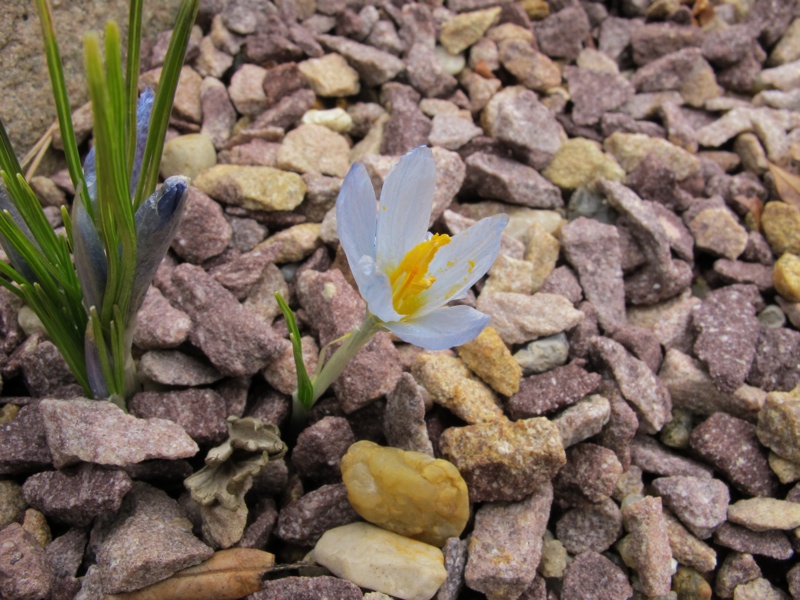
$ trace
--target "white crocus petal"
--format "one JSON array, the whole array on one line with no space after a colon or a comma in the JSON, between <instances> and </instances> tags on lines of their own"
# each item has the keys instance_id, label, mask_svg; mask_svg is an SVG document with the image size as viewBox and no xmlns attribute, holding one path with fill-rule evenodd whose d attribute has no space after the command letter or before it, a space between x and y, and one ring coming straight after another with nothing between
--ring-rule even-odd
<instances>
[{"instance_id":1,"label":"white crocus petal","mask_svg":"<svg viewBox=\"0 0 800 600\"><path fill-rule=\"evenodd\" d=\"M395 311L392 300L392 288L388 276L377 268L375 261L370 256L362 256L358 264L350 266L358 283L361 295L367 303L368 308L371 313L383 321L391 321L400 320L403 316Z\"/></svg>"},{"instance_id":2,"label":"white crocus petal","mask_svg":"<svg viewBox=\"0 0 800 600\"><path fill-rule=\"evenodd\" d=\"M429 350L441 350L461 345L475 338L490 321L490 317L470 307L463 305L441 308L428 314L401 322L385 323L384 327L404 341Z\"/></svg>"},{"instance_id":3,"label":"white crocus petal","mask_svg":"<svg viewBox=\"0 0 800 600\"><path fill-rule=\"evenodd\" d=\"M451 301L460 297L486 273L494 262L500 249L502 231L508 222L508 215L502 214L485 218L454 236L450 242L439 249L430 264L428 273L436 279L431 287L423 293L424 305L419 312L425 314Z\"/></svg>"},{"instance_id":4,"label":"white crocus petal","mask_svg":"<svg viewBox=\"0 0 800 600\"><path fill-rule=\"evenodd\" d=\"M365 296L370 285L367 279L370 274L367 269L358 268L362 257L368 257L374 261L375 253L375 239L377 227L377 203L373 186L365 168L362 164L356 163L351 168L343 182L336 204L337 234L361 293Z\"/></svg>"},{"instance_id":5,"label":"white crocus petal","mask_svg":"<svg viewBox=\"0 0 800 600\"><path fill-rule=\"evenodd\" d=\"M383 185L378 212L377 239L377 261L383 271L388 272L397 267L408 251L425 239L431 214L435 183L435 165L430 148L421 146L403 156L395 167L390 171Z\"/></svg>"}]
</instances>

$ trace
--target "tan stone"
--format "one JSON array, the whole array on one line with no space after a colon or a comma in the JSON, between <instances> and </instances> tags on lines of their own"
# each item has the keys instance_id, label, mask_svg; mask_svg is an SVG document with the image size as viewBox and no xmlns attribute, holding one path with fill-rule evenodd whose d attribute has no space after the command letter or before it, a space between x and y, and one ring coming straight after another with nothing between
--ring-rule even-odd
<instances>
[{"instance_id":1,"label":"tan stone","mask_svg":"<svg viewBox=\"0 0 800 600\"><path fill-rule=\"evenodd\" d=\"M473 11L459 14L449 19L442 24L440 32L440 43L452 54L457 54L467 49L481 38L486 31L497 19L501 11L500 6L488 9Z\"/></svg>"},{"instance_id":2,"label":"tan stone","mask_svg":"<svg viewBox=\"0 0 800 600\"><path fill-rule=\"evenodd\" d=\"M469 423L487 422L505 419L499 400L491 389L473 375L461 359L442 353L420 353L412 366L412 373L417 382L429 392L433 401L448 409L460 418Z\"/></svg>"},{"instance_id":3,"label":"tan stone","mask_svg":"<svg viewBox=\"0 0 800 600\"><path fill-rule=\"evenodd\" d=\"M604 147L607 152L614 156L625 171L629 173L635 169L643 159L652 154L669 166L678 180L683 180L695 174L700 169L700 160L694 155L662 138L657 138L642 134L632 134L617 132L605 139Z\"/></svg>"},{"instance_id":4,"label":"tan stone","mask_svg":"<svg viewBox=\"0 0 800 600\"><path fill-rule=\"evenodd\" d=\"M487 326L476 338L458 348L459 355L469 368L496 391L506 396L511 396L519 390L519 385L522 374L520 366L513 357L509 349L496 331L491 326Z\"/></svg>"},{"instance_id":5,"label":"tan stone","mask_svg":"<svg viewBox=\"0 0 800 600\"><path fill-rule=\"evenodd\" d=\"M616 181L622 181L626 173L613 157L604 153L598 143L584 138L573 138L564 142L554 156L552 160L543 173L545 177L554 184L562 188L571 189L589 185L598 179L603 178Z\"/></svg>"},{"instance_id":6,"label":"tan stone","mask_svg":"<svg viewBox=\"0 0 800 600\"><path fill-rule=\"evenodd\" d=\"M785 253L775 262L773 273L773 280L776 290L782 297L790 302L800 302L800 256L789 253Z\"/></svg>"},{"instance_id":7,"label":"tan stone","mask_svg":"<svg viewBox=\"0 0 800 600\"><path fill-rule=\"evenodd\" d=\"M738 501L730 505L728 509L728 518L730 522L741 525L753 531L765 531L774 529L781 530L791 530L800 527L800 504L788 501L771 498L757 497Z\"/></svg>"},{"instance_id":8,"label":"tan stone","mask_svg":"<svg viewBox=\"0 0 800 600\"><path fill-rule=\"evenodd\" d=\"M349 65L346 59L339 54L334 53L318 58L309 59L298 64L298 68L309 84L311 88L319 97L343 97L350 96L360 93L359 73Z\"/></svg>"},{"instance_id":9,"label":"tan stone","mask_svg":"<svg viewBox=\"0 0 800 600\"><path fill-rule=\"evenodd\" d=\"M326 568L335 575L368 589L379 591L394 597L409 600L431 600L447 577L442 551L435 547L397 534L366 523L359 522L330 529L323 534L313 551L313 560Z\"/></svg>"},{"instance_id":10,"label":"tan stone","mask_svg":"<svg viewBox=\"0 0 800 600\"><path fill-rule=\"evenodd\" d=\"M301 203L305 195L306 186L300 175L269 167L218 164L202 173L194 182L195 187L217 200L252 210L283 211L291 211Z\"/></svg>"},{"instance_id":11,"label":"tan stone","mask_svg":"<svg viewBox=\"0 0 800 600\"><path fill-rule=\"evenodd\" d=\"M712 572L716 567L717 557L715 550L693 535L669 512L665 512L664 517L673 557L682 564L693 568L702 573Z\"/></svg>"},{"instance_id":12,"label":"tan stone","mask_svg":"<svg viewBox=\"0 0 800 600\"><path fill-rule=\"evenodd\" d=\"M287 133L278 152L277 161L279 168L300 173L320 173L324 175L339 177L345 177L349 168L349 157L350 148L344 136L322 125L312 124L303 124Z\"/></svg>"},{"instance_id":13,"label":"tan stone","mask_svg":"<svg viewBox=\"0 0 800 600\"><path fill-rule=\"evenodd\" d=\"M526 233L527 240L525 256L525 260L533 264L532 287L532 292L538 292L546 280L555 268L559 256L560 248L559 241L538 223L534 222L528 229Z\"/></svg>"},{"instance_id":14,"label":"tan stone","mask_svg":"<svg viewBox=\"0 0 800 600\"><path fill-rule=\"evenodd\" d=\"M46 548L52 540L52 534L46 518L44 514L38 510L33 508L27 508L24 514L22 525L25 530L33 536L42 548Z\"/></svg>"},{"instance_id":15,"label":"tan stone","mask_svg":"<svg viewBox=\"0 0 800 600\"><path fill-rule=\"evenodd\" d=\"M216 164L217 160L216 150L210 138L204 134L189 134L173 138L164 144L160 168L160 176L165 178L176 175L182 175L194 180L201 173Z\"/></svg>"},{"instance_id":16,"label":"tan stone","mask_svg":"<svg viewBox=\"0 0 800 600\"><path fill-rule=\"evenodd\" d=\"M459 427L452 427L444 431L440 439L440 449L443 455L456 465L468 485L471 501L511 501L520 500L532 493L545 482L549 482L555 474L567 461L558 428L549 420L541 417L516 421L498 421Z\"/></svg>"},{"instance_id":17,"label":"tan stone","mask_svg":"<svg viewBox=\"0 0 800 600\"><path fill-rule=\"evenodd\" d=\"M466 483L454 465L446 460L436 459L424 453L380 446L372 442L363 440L351 445L341 462L342 477L347 488L349 501L358 514L368 521L390 531L441 548L449 537L459 537L469 519L470 507Z\"/></svg>"},{"instance_id":18,"label":"tan stone","mask_svg":"<svg viewBox=\"0 0 800 600\"><path fill-rule=\"evenodd\" d=\"M779 256L787 252L800 256L800 210L794 206L784 202L769 202L764 207L761 217L763 232L775 255Z\"/></svg>"},{"instance_id":19,"label":"tan stone","mask_svg":"<svg viewBox=\"0 0 800 600\"><path fill-rule=\"evenodd\" d=\"M489 293L502 292L511 292L525 294L534 293L532 284L534 271L534 265L530 262L513 258L500 253L488 272L489 276L482 290Z\"/></svg>"},{"instance_id":20,"label":"tan stone","mask_svg":"<svg viewBox=\"0 0 800 600\"><path fill-rule=\"evenodd\" d=\"M796 462L800 462L800 385L789 392L774 391L767 394L764 404L759 413L756 432L761 443L785 459Z\"/></svg>"},{"instance_id":21,"label":"tan stone","mask_svg":"<svg viewBox=\"0 0 800 600\"><path fill-rule=\"evenodd\" d=\"M317 223L302 223L283 230L265 240L256 246L256 250L260 250L277 243L281 244L281 249L274 260L275 263L299 262L311 255L322 244L320 236L321 224Z\"/></svg>"},{"instance_id":22,"label":"tan stone","mask_svg":"<svg viewBox=\"0 0 800 600\"><path fill-rule=\"evenodd\" d=\"M783 484L788 484L800 480L800 463L787 460L783 458L774 452L770 452L768 458L769 466Z\"/></svg>"},{"instance_id":23,"label":"tan stone","mask_svg":"<svg viewBox=\"0 0 800 600\"><path fill-rule=\"evenodd\" d=\"M742 226L729 210L721 208L710 208L700 211L689 224L689 228L694 238L698 248L729 259L734 261L743 252L747 244L748 238L747 230Z\"/></svg>"}]
</instances>

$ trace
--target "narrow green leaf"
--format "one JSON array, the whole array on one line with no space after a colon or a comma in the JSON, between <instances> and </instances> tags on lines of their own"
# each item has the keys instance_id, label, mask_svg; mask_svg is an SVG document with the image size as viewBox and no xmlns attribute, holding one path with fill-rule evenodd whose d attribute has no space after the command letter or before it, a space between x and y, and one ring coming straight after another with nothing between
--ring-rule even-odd
<instances>
[{"instance_id":1,"label":"narrow green leaf","mask_svg":"<svg viewBox=\"0 0 800 600\"><path fill-rule=\"evenodd\" d=\"M289 332L289 338L293 347L293 353L297 374L298 386L296 394L298 400L307 410L310 409L313 403L313 385L307 373L303 359L301 338L294 314L288 305L279 293L275 293L275 297L280 309L285 319Z\"/></svg>"},{"instance_id":2,"label":"narrow green leaf","mask_svg":"<svg viewBox=\"0 0 800 600\"><path fill-rule=\"evenodd\" d=\"M128 30L128 38L126 68L126 135L125 139L126 171L132 174L136 147L137 106L138 96L138 84L140 65L140 59L142 28L142 8L143 0L131 0L129 9Z\"/></svg>"},{"instance_id":3,"label":"narrow green leaf","mask_svg":"<svg viewBox=\"0 0 800 600\"><path fill-rule=\"evenodd\" d=\"M161 74L151 115L151 119L142 164L141 173L134 198L134 211L153 193L157 182L164 140L186 50L199 5L199 0L184 0L175 24Z\"/></svg>"},{"instance_id":4,"label":"narrow green leaf","mask_svg":"<svg viewBox=\"0 0 800 600\"><path fill-rule=\"evenodd\" d=\"M52 20L52 10L49 0L35 0L36 8L40 21L48 66L58 119L61 132L68 169L74 188L84 196L84 200L89 204L84 183L84 175L71 117L71 107L66 89L66 85L60 53L56 38Z\"/></svg>"}]
</instances>

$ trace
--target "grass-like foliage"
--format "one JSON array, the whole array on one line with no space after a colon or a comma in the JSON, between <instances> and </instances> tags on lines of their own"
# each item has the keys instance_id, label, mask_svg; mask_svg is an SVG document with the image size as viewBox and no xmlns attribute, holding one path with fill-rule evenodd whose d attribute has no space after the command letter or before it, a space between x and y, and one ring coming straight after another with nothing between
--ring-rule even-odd
<instances>
[{"instance_id":1,"label":"grass-like foliage","mask_svg":"<svg viewBox=\"0 0 800 600\"><path fill-rule=\"evenodd\" d=\"M19 297L35 311L88 397L109 399L123 406L136 387L135 367L130 353L136 313L178 226L188 191L188 180L172 176L156 191L162 150L178 79L200 0L183 0L155 95L149 88L139 97L138 82L143 0L131 0L127 52L124 70L119 29L114 22L107 23L103 42L95 32L84 36L84 57L87 82L93 111L94 145L82 164L71 120L71 112L49 0L35 0L40 22L67 165L76 192L71 211L61 208L67 237L55 235L25 177L0 120L0 242L11 264L0 261L0 283Z\"/></svg>"}]
</instances>

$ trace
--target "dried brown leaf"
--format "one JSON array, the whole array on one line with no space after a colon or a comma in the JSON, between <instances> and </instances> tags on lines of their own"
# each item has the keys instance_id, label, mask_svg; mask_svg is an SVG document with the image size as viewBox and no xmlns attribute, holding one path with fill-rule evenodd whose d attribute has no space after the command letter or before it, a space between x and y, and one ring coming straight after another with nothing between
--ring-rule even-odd
<instances>
[{"instance_id":1,"label":"dried brown leaf","mask_svg":"<svg viewBox=\"0 0 800 600\"><path fill-rule=\"evenodd\" d=\"M274 555L264 551L246 548L235 548L216 552L208 561L175 573L172 577L137 591L107 596L104 600L237 600L260 590L262 575L274 565Z\"/></svg>"},{"instance_id":2,"label":"dried brown leaf","mask_svg":"<svg viewBox=\"0 0 800 600\"><path fill-rule=\"evenodd\" d=\"M790 172L774 164L769 163L769 169L774 179L777 191L783 201L788 203L800 209L800 176Z\"/></svg>"}]
</instances>

